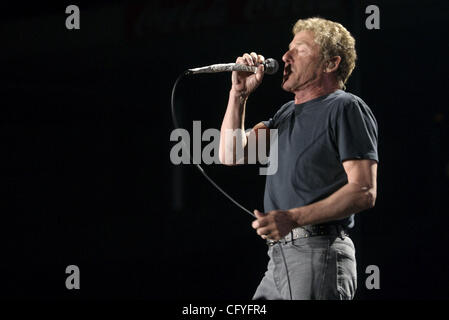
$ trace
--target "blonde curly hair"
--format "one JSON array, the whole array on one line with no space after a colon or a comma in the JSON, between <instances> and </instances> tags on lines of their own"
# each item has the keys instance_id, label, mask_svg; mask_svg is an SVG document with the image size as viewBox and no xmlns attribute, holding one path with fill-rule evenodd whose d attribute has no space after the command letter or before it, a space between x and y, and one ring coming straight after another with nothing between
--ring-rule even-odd
<instances>
[{"instance_id":1,"label":"blonde curly hair","mask_svg":"<svg viewBox=\"0 0 449 320\"><path fill-rule=\"evenodd\" d=\"M345 88L345 84L355 67L357 56L355 48L355 40L348 30L339 23L317 17L305 19L300 19L294 24L292 31L294 36L299 32L305 30L312 31L314 34L315 41L319 46L320 44L322 60L327 62L331 57L340 56L341 60L337 71L337 78L339 82L340 88Z\"/></svg>"}]
</instances>

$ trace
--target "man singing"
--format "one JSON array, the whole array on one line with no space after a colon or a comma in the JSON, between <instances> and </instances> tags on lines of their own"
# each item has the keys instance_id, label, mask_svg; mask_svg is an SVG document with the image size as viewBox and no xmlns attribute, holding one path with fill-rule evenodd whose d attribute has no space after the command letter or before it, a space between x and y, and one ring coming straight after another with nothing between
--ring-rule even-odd
<instances>
[{"instance_id":1,"label":"man singing","mask_svg":"<svg viewBox=\"0 0 449 320\"><path fill-rule=\"evenodd\" d=\"M245 107L248 97L262 82L264 74L264 57L253 52L244 54L235 61L240 64L257 66L257 73L233 72L228 104L221 128L220 147L220 161L228 166L244 163L247 157L247 142L251 135L257 138L259 130L278 129L278 168L276 173L266 177L264 201L264 213L254 210L257 220L253 221L252 226L262 238L267 240L269 260L267 269L252 299L298 299L302 300L319 299L353 299L357 285L357 280L354 244L347 234L347 229L354 226L354 214L373 207L376 199L376 181L378 157L377 148L377 122L369 107L358 97L345 91L345 84L355 66L356 55L354 38L341 24L320 18L311 18L297 21L293 28L293 39L282 59L285 63L282 84L283 89L294 94L294 100L283 105L270 120L259 123L245 135L244 128ZM237 139L226 139L226 130L243 129ZM239 154L244 154L243 159L236 159ZM281 245L274 245L277 240Z\"/></svg>"}]
</instances>

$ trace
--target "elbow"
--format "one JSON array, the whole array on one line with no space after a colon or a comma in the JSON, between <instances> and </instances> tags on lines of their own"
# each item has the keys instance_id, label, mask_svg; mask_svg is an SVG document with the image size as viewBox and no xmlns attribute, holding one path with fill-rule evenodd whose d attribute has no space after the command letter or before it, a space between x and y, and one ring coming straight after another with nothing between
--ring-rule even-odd
<instances>
[{"instance_id":1,"label":"elbow","mask_svg":"<svg viewBox=\"0 0 449 320\"><path fill-rule=\"evenodd\" d=\"M231 161L227 160L225 156L220 153L219 156L219 160L221 164L228 166L232 166L235 164Z\"/></svg>"},{"instance_id":2,"label":"elbow","mask_svg":"<svg viewBox=\"0 0 449 320\"><path fill-rule=\"evenodd\" d=\"M229 155L227 156L226 157L227 150L226 152L225 144L220 141L219 152L218 152L219 154L218 159L219 157L219 161L221 164L229 166L233 164L228 160L230 159ZM231 160L232 158L231 156Z\"/></svg>"},{"instance_id":3,"label":"elbow","mask_svg":"<svg viewBox=\"0 0 449 320\"><path fill-rule=\"evenodd\" d=\"M235 165L234 158L232 154L232 152L228 152L225 150L220 148L219 153L219 159L220 163L227 166L231 166Z\"/></svg>"},{"instance_id":4,"label":"elbow","mask_svg":"<svg viewBox=\"0 0 449 320\"><path fill-rule=\"evenodd\" d=\"M368 185L364 185L356 184L353 186L355 187L354 191L356 196L354 205L356 206L358 212L370 209L374 207L376 202L376 188L372 186Z\"/></svg>"},{"instance_id":5,"label":"elbow","mask_svg":"<svg viewBox=\"0 0 449 320\"><path fill-rule=\"evenodd\" d=\"M243 148L239 149L236 150L235 146L231 147L223 145L224 146L220 145L219 151L219 155L218 157L221 164L228 166L234 166L239 164L243 164L245 159L244 154L244 150Z\"/></svg>"},{"instance_id":6,"label":"elbow","mask_svg":"<svg viewBox=\"0 0 449 320\"><path fill-rule=\"evenodd\" d=\"M375 197L373 197L369 199L367 205L367 209L370 209L375 207L375 203L376 201Z\"/></svg>"},{"instance_id":7,"label":"elbow","mask_svg":"<svg viewBox=\"0 0 449 320\"><path fill-rule=\"evenodd\" d=\"M377 194L376 196L376 191L372 189L369 189L364 192L364 197L365 207L366 209L370 209L375 207L376 200Z\"/></svg>"}]
</instances>

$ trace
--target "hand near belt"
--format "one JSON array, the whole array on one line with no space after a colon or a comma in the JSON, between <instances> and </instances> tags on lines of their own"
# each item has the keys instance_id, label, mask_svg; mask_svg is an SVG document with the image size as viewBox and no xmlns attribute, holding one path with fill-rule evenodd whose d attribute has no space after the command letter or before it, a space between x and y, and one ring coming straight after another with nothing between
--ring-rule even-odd
<instances>
[{"instance_id":1,"label":"hand near belt","mask_svg":"<svg viewBox=\"0 0 449 320\"><path fill-rule=\"evenodd\" d=\"M257 230L257 234L261 236L264 239L268 239L277 241L279 240L289 233L292 229L298 227L297 223L294 219L291 212L286 210L275 210L264 213L254 209L254 213L258 219L252 222L252 227Z\"/></svg>"}]
</instances>

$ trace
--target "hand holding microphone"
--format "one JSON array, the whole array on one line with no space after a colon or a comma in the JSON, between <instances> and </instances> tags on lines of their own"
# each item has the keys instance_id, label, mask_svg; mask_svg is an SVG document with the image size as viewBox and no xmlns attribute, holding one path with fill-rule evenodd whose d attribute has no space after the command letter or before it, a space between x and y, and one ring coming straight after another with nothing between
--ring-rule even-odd
<instances>
[{"instance_id":1,"label":"hand holding microphone","mask_svg":"<svg viewBox=\"0 0 449 320\"><path fill-rule=\"evenodd\" d=\"M279 67L278 62L274 59L266 59L261 55L256 54L255 52L251 52L251 54L246 53L242 56L237 58L236 63L216 64L204 67L189 69L187 74L227 72L232 71L232 91L242 97L245 98L259 86L263 79L264 73L273 74L277 72Z\"/></svg>"},{"instance_id":2,"label":"hand holding microphone","mask_svg":"<svg viewBox=\"0 0 449 320\"><path fill-rule=\"evenodd\" d=\"M265 62L265 58L261 55L256 54L255 52L251 52L251 54L246 53L242 56L237 58L236 63L239 64L249 66L253 66L257 67L256 72L254 73L235 71L232 72L232 90L243 98L246 98L259 86L263 79L264 75L265 67L263 63Z\"/></svg>"}]
</instances>

